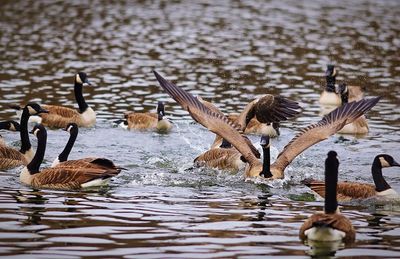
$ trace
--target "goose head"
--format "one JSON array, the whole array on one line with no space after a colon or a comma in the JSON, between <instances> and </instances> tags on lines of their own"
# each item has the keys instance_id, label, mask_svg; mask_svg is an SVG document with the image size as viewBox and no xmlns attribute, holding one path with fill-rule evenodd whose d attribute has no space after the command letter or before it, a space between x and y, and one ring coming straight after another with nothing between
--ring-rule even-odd
<instances>
[{"instance_id":1,"label":"goose head","mask_svg":"<svg viewBox=\"0 0 400 259\"><path fill-rule=\"evenodd\" d=\"M337 86L335 86L335 92L340 95L342 103L342 104L347 103L348 103L348 99L349 95L348 87L346 83L342 83Z\"/></svg>"},{"instance_id":2,"label":"goose head","mask_svg":"<svg viewBox=\"0 0 400 259\"><path fill-rule=\"evenodd\" d=\"M12 120L7 121L1 122L0 123L0 129L3 129L11 131L20 131L20 124Z\"/></svg>"},{"instance_id":3,"label":"goose head","mask_svg":"<svg viewBox=\"0 0 400 259\"><path fill-rule=\"evenodd\" d=\"M327 67L327 71L326 69L325 76L328 77L335 77L337 75L337 71L334 65L332 64L328 64Z\"/></svg>"},{"instance_id":4,"label":"goose head","mask_svg":"<svg viewBox=\"0 0 400 259\"><path fill-rule=\"evenodd\" d=\"M392 156L385 154L381 154L376 157L376 159L378 159L380 164L382 168L389 167L397 166L400 167L400 165L397 161L396 162Z\"/></svg>"},{"instance_id":5,"label":"goose head","mask_svg":"<svg viewBox=\"0 0 400 259\"><path fill-rule=\"evenodd\" d=\"M78 72L80 73L76 74L75 79L75 83L85 86L91 85L91 84L88 79L87 74L83 72Z\"/></svg>"},{"instance_id":6,"label":"goose head","mask_svg":"<svg viewBox=\"0 0 400 259\"><path fill-rule=\"evenodd\" d=\"M39 104L35 103L28 103L25 107L28 111L29 115L37 115L41 113L49 113L48 111L42 108Z\"/></svg>"},{"instance_id":7,"label":"goose head","mask_svg":"<svg viewBox=\"0 0 400 259\"><path fill-rule=\"evenodd\" d=\"M331 92L335 92L335 86L337 71L335 68L335 66L331 64L329 64L328 66L327 64L327 69L325 73L326 79L326 91Z\"/></svg>"},{"instance_id":8,"label":"goose head","mask_svg":"<svg viewBox=\"0 0 400 259\"><path fill-rule=\"evenodd\" d=\"M76 123L69 123L64 130L70 133L70 134L73 133L77 132L78 131L78 127Z\"/></svg>"},{"instance_id":9,"label":"goose head","mask_svg":"<svg viewBox=\"0 0 400 259\"><path fill-rule=\"evenodd\" d=\"M29 133L34 135L34 136L38 137L46 135L47 137L47 133L43 125L41 124L36 124Z\"/></svg>"},{"instance_id":10,"label":"goose head","mask_svg":"<svg viewBox=\"0 0 400 259\"><path fill-rule=\"evenodd\" d=\"M162 101L159 101L157 106L157 110L158 120L162 120L165 115L165 111L164 104Z\"/></svg>"}]
</instances>

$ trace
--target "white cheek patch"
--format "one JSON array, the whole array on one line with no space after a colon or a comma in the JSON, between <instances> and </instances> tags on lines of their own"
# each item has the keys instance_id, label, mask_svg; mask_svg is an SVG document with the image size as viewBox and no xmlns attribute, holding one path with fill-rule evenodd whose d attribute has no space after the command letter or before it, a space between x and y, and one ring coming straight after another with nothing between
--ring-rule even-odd
<instances>
[{"instance_id":1,"label":"white cheek patch","mask_svg":"<svg viewBox=\"0 0 400 259\"><path fill-rule=\"evenodd\" d=\"M41 129L38 129L34 130L33 134L36 136L37 136L37 134L40 130Z\"/></svg>"},{"instance_id":2,"label":"white cheek patch","mask_svg":"<svg viewBox=\"0 0 400 259\"><path fill-rule=\"evenodd\" d=\"M67 131L70 132L73 127L72 125L68 127Z\"/></svg>"},{"instance_id":3,"label":"white cheek patch","mask_svg":"<svg viewBox=\"0 0 400 259\"><path fill-rule=\"evenodd\" d=\"M36 110L35 110L30 106L28 106L28 111L30 115L37 114Z\"/></svg>"},{"instance_id":4,"label":"white cheek patch","mask_svg":"<svg viewBox=\"0 0 400 259\"><path fill-rule=\"evenodd\" d=\"M80 84L82 84L82 81L78 73L76 76L76 82Z\"/></svg>"},{"instance_id":5,"label":"white cheek patch","mask_svg":"<svg viewBox=\"0 0 400 259\"><path fill-rule=\"evenodd\" d=\"M390 167L390 164L386 161L384 157L379 157L380 162L382 167Z\"/></svg>"}]
</instances>

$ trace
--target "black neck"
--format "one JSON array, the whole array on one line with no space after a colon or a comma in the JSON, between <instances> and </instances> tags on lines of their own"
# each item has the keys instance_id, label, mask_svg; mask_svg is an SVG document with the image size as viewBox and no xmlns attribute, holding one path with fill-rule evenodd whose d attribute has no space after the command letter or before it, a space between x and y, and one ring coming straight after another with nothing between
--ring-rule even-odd
<instances>
[{"instance_id":1,"label":"black neck","mask_svg":"<svg viewBox=\"0 0 400 259\"><path fill-rule=\"evenodd\" d=\"M330 76L326 76L326 86L325 90L329 92L335 92L335 88L336 78L335 76L328 75Z\"/></svg>"},{"instance_id":2,"label":"black neck","mask_svg":"<svg viewBox=\"0 0 400 259\"><path fill-rule=\"evenodd\" d=\"M338 165L339 165L336 159L330 159L328 158L325 162L325 213L335 213L337 209L338 204L337 201L337 193L338 171Z\"/></svg>"},{"instance_id":3,"label":"black neck","mask_svg":"<svg viewBox=\"0 0 400 259\"><path fill-rule=\"evenodd\" d=\"M347 90L345 93L341 93L341 97L342 105L346 103L348 103L348 96L349 94Z\"/></svg>"},{"instance_id":4,"label":"black neck","mask_svg":"<svg viewBox=\"0 0 400 259\"><path fill-rule=\"evenodd\" d=\"M29 138L28 126L28 122L30 115L28 110L29 109L25 107L23 110L21 117L20 125L20 129L21 145L20 152L24 154L27 151L31 148L31 144Z\"/></svg>"},{"instance_id":5,"label":"black neck","mask_svg":"<svg viewBox=\"0 0 400 259\"><path fill-rule=\"evenodd\" d=\"M68 157L71 151L76 140L78 134L78 130L71 129L70 136L68 141L63 151L62 151L58 157L60 162L63 162L68 160Z\"/></svg>"},{"instance_id":6,"label":"black neck","mask_svg":"<svg viewBox=\"0 0 400 259\"><path fill-rule=\"evenodd\" d=\"M77 82L75 82L74 89L75 97L78 104L80 113L81 113L85 112L88 107L88 106L84 98L82 93L82 89L83 85Z\"/></svg>"},{"instance_id":7,"label":"black neck","mask_svg":"<svg viewBox=\"0 0 400 259\"><path fill-rule=\"evenodd\" d=\"M161 121L162 120L164 115L163 114L162 112L158 112L158 121Z\"/></svg>"},{"instance_id":8,"label":"black neck","mask_svg":"<svg viewBox=\"0 0 400 259\"><path fill-rule=\"evenodd\" d=\"M270 170L270 145L268 144L269 145L262 146L263 152L263 169L261 173L260 172L260 176L264 176L266 178L270 178L273 176Z\"/></svg>"},{"instance_id":9,"label":"black neck","mask_svg":"<svg viewBox=\"0 0 400 259\"><path fill-rule=\"evenodd\" d=\"M376 157L372 165L372 169L371 169L374 182L375 183L376 191L379 192L387 190L391 188L389 184L387 183L382 174L382 169L380 161L378 157Z\"/></svg>"},{"instance_id":10,"label":"black neck","mask_svg":"<svg viewBox=\"0 0 400 259\"><path fill-rule=\"evenodd\" d=\"M0 122L0 129L4 129L9 130L9 124L10 123L6 122L2 121L4 122Z\"/></svg>"},{"instance_id":11,"label":"black neck","mask_svg":"<svg viewBox=\"0 0 400 259\"><path fill-rule=\"evenodd\" d=\"M45 153L47 138L47 134L45 130L41 130L38 134L37 139L38 137L38 144L37 149L35 155L32 160L27 166L28 169L30 174L32 175L38 173L39 173L39 169L44 157Z\"/></svg>"}]
</instances>

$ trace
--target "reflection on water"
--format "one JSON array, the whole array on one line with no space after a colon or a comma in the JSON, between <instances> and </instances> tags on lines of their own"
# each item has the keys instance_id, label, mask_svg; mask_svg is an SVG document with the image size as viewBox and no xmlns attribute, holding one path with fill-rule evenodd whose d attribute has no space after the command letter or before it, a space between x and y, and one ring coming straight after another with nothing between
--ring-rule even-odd
<instances>
[{"instance_id":1,"label":"reflection on water","mask_svg":"<svg viewBox=\"0 0 400 259\"><path fill-rule=\"evenodd\" d=\"M0 119L14 118L14 112L7 106L11 103L25 103L29 101L76 106L72 89L73 75L78 71L86 71L94 86L84 90L85 97L98 114L99 119L95 129L82 129L70 159L88 156L105 156L128 169L112 181L109 187L81 192L40 191L19 185L19 168L0 175L0 253L7 256L19 254L40 258L102 256L136 258L140 256L151 258L169 257L254 257L260 255L309 255L312 251L298 239L298 230L305 219L322 206L322 202L311 199L307 188L300 185L302 179L310 177L322 179L323 158L331 148L340 154L340 180L371 182L370 166L377 153L388 153L399 159L396 153L399 141L400 67L398 56L400 45L400 11L397 1L360 1L356 3L316 1L177 1L7 1L0 2L0 52ZM268 184L244 182L243 176L203 169L186 171L196 156L210 146L213 136L200 126L192 123L188 115L160 89L152 73L155 69L187 90L215 103L224 112L237 112L250 100L263 93L281 94L299 102L303 108L302 115L290 122L283 123L282 135L272 143L279 151L294 135L296 130L319 119L320 109L318 101L327 63L335 63L339 71L338 81L346 80L349 85L362 85L366 96L383 96L382 100L368 115L371 133L364 137L345 136L349 141L333 137L303 153L287 170L285 179ZM353 246L337 251L335 256L400 256L399 207L397 201L382 204L374 200L357 204L348 204L341 209L351 220L357 231L357 241ZM151 132L127 132L112 126L111 121L122 117L123 111L152 111L159 100L166 102L166 111L175 124L173 132L167 136ZM49 165L63 147L68 137L64 131L49 131L45 165ZM395 189L400 190L396 167L385 171L385 176ZM6 141L14 146L19 146L18 133L1 132ZM259 142L259 137L251 136L253 142Z\"/></svg>"}]
</instances>

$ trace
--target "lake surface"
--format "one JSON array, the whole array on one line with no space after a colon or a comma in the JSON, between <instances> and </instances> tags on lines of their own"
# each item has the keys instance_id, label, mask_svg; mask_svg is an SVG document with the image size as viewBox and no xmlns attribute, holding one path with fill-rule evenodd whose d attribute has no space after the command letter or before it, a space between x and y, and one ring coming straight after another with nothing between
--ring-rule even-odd
<instances>
[{"instance_id":1,"label":"lake surface","mask_svg":"<svg viewBox=\"0 0 400 259\"><path fill-rule=\"evenodd\" d=\"M370 169L373 158L379 153L389 153L399 162L400 124L400 5L397 1L86 1L20 1L0 2L0 119L17 118L8 104L34 102L77 107L73 93L73 75L80 71L86 72L94 86L84 89L85 97L98 116L96 128L82 129L70 159L103 155L126 169L105 188L75 192L37 190L21 185L18 176L21 168L0 173L0 255L10 258L118 258L255 258L268 256L305 258L313 252L298 239L298 230L305 219L323 206L300 181L309 177L323 179L323 167L327 152L332 149L338 152L341 161L339 179L372 182ZM187 170L196 156L209 148L214 136L191 119L159 86L152 73L154 69L186 90L214 103L225 113L240 111L253 98L265 93L280 94L299 102L302 107L301 116L282 124L281 136L272 141L274 158L299 129L320 119L319 93L325 81L324 74L327 63L335 63L339 71L338 80L365 87L365 96L382 96L381 101L368 113L370 133L365 137L344 136L350 141L343 141L336 135L304 152L287 168L285 179L273 182L245 181L243 175L208 169ZM343 205L340 209L352 222L357 232L356 242L330 254L338 256L400 257L400 201L382 202L372 200ZM174 130L168 135L151 132L128 132L113 126L112 121L123 117L124 111L153 111L159 99L165 102L167 115L174 123ZM47 151L43 166L49 166L69 138L63 130L49 130ZM383 173L394 189L400 190L399 168L388 168ZM0 132L7 142L18 147L20 135L10 132ZM259 136L250 136L252 142L259 143Z\"/></svg>"}]
</instances>

